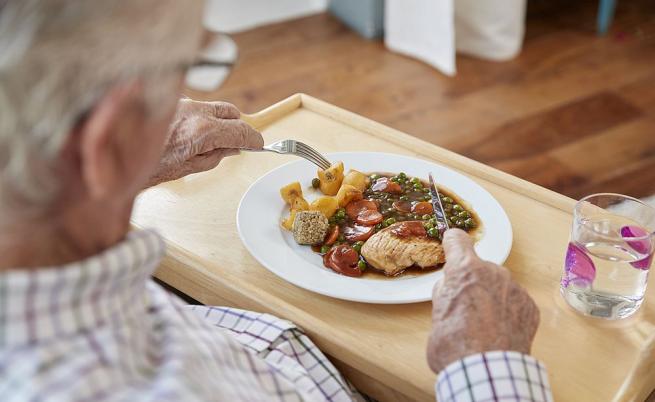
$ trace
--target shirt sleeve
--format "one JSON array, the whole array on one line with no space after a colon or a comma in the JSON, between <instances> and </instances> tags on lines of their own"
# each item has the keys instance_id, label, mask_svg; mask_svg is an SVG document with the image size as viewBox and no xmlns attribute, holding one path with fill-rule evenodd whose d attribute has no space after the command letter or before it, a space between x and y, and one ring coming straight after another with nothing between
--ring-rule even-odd
<instances>
[{"instance_id":1,"label":"shirt sleeve","mask_svg":"<svg viewBox=\"0 0 655 402\"><path fill-rule=\"evenodd\" d=\"M435 387L438 402L470 402L493 401L544 402L552 402L553 400L546 370L542 363L528 355L512 351L494 351L472 355L452 363L439 373Z\"/></svg>"},{"instance_id":2,"label":"shirt sleeve","mask_svg":"<svg viewBox=\"0 0 655 402\"><path fill-rule=\"evenodd\" d=\"M366 396L358 391L336 368L299 327L289 321L267 314L225 307L199 306L188 306L192 311L209 323L227 332L246 349L257 356L276 372L294 384L296 388L304 391L312 397L308 400L317 401L346 402L364 402L369 400Z\"/></svg>"}]
</instances>

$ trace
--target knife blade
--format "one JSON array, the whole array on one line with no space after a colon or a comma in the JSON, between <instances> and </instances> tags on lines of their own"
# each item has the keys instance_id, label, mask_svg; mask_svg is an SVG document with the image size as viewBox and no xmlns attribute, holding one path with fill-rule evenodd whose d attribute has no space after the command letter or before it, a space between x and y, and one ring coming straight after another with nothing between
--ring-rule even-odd
<instances>
[{"instance_id":1,"label":"knife blade","mask_svg":"<svg viewBox=\"0 0 655 402\"><path fill-rule=\"evenodd\" d=\"M449 229L449 225L444 211L439 193L434 180L432 173L429 173L429 179L431 200L434 212L435 217L437 222L437 228L442 238L445 231Z\"/></svg>"}]
</instances>

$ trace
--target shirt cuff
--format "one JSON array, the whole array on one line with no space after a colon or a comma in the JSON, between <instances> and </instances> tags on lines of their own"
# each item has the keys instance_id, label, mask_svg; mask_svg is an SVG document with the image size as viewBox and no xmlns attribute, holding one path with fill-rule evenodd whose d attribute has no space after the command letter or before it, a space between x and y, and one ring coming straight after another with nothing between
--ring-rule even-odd
<instances>
[{"instance_id":1,"label":"shirt cuff","mask_svg":"<svg viewBox=\"0 0 655 402\"><path fill-rule=\"evenodd\" d=\"M493 401L548 402L553 401L546 370L542 363L528 355L513 351L493 351L468 356L449 365L439 373L435 387L438 402L470 402Z\"/></svg>"}]
</instances>

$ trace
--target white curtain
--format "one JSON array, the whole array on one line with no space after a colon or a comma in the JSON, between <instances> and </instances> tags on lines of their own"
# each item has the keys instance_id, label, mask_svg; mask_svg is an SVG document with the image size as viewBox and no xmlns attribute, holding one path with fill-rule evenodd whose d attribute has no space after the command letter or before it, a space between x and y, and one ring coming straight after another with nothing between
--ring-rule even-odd
<instances>
[{"instance_id":1,"label":"white curtain","mask_svg":"<svg viewBox=\"0 0 655 402\"><path fill-rule=\"evenodd\" d=\"M448 75L454 75L456 71L456 51L486 59L500 61L513 58L520 52L524 33L526 0L386 0L385 11L385 43L389 49L422 60Z\"/></svg>"}]
</instances>

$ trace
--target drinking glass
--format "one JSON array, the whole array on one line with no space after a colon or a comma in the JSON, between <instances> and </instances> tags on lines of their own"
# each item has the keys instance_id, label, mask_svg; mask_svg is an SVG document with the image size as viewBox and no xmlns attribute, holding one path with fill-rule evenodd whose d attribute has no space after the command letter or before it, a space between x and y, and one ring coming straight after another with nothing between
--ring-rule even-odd
<instances>
[{"instance_id":1,"label":"drinking glass","mask_svg":"<svg viewBox=\"0 0 655 402\"><path fill-rule=\"evenodd\" d=\"M570 306L587 315L611 319L617 319L630 316L638 310L643 300L655 245L655 209L637 199L625 195L602 193L587 196L579 201L574 208L574 217L571 236L566 255L564 270L561 280L561 293Z\"/></svg>"}]
</instances>

